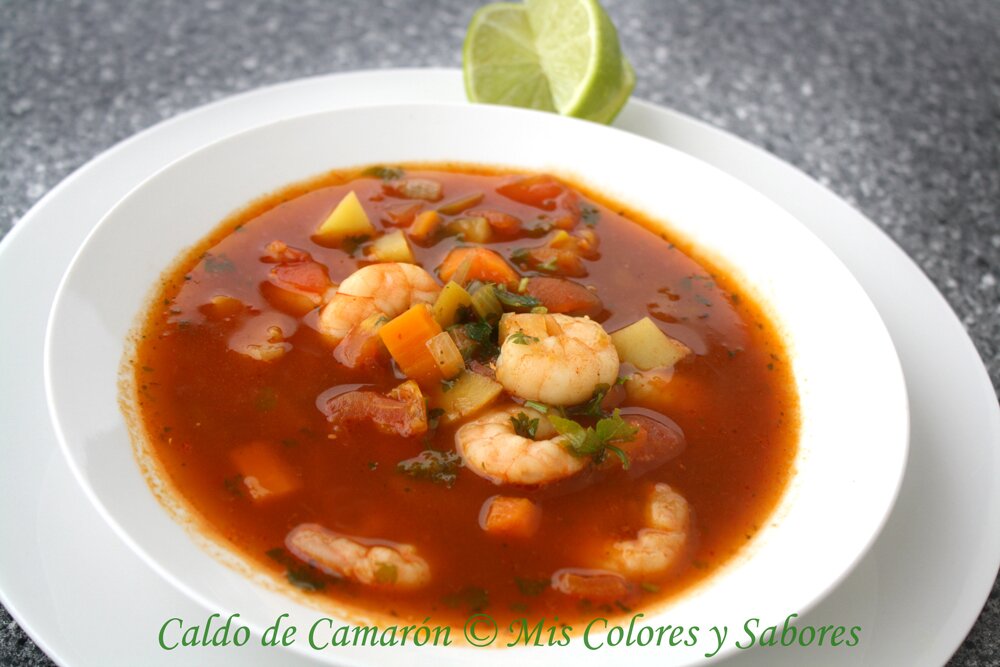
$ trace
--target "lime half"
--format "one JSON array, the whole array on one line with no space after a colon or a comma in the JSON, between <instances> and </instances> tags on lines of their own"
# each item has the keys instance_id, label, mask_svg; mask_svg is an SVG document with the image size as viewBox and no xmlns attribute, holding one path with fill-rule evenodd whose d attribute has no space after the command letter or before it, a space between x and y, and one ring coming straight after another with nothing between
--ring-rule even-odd
<instances>
[{"instance_id":1,"label":"lime half","mask_svg":"<svg viewBox=\"0 0 1000 667\"><path fill-rule=\"evenodd\" d=\"M471 101L541 109L609 124L627 100L635 84L634 72L621 51L615 27L597 0L527 0L523 3L495 3L484 6L473 15L465 41L463 55L466 92Z\"/></svg>"}]
</instances>

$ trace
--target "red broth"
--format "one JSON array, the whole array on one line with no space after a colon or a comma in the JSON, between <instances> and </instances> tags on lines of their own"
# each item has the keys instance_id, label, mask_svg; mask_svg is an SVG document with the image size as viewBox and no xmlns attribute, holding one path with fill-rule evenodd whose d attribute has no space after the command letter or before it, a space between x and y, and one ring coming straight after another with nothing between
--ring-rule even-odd
<instances>
[{"instance_id":1,"label":"red broth","mask_svg":"<svg viewBox=\"0 0 1000 667\"><path fill-rule=\"evenodd\" d=\"M356 616L461 624L471 611L486 610L502 625L516 618L558 617L566 623L654 607L706 577L738 553L769 519L791 475L798 437L797 397L785 346L765 311L732 279L686 245L600 195L559 181L537 180L477 167L421 165L405 168L404 179L430 179L444 188L439 202L401 197L390 170L336 172L265 198L223 223L167 274L148 310L133 363L140 421L158 461L175 488L217 536L267 570L332 607ZM387 394L405 378L381 350L374 365L350 370L333 357L336 344L317 330L318 309L275 288L268 248L275 240L307 253L336 285L370 260L371 240L352 239L333 247L315 242L314 232L343 197L354 190L379 234L401 228L409 235L408 216L481 192L472 212L497 211L519 221L517 229L502 222L481 245L444 233L424 246L410 243L417 263L433 274L454 246L483 245L507 259L521 276L558 276L566 267L526 253L558 238L597 236L598 245L571 267L573 281L590 289L604 306L594 316L610 333L648 315L662 331L693 350L653 398L625 397L622 415L643 415L682 431L685 445L676 457L626 473L613 455L568 479L541 486L499 486L463 467L452 468L453 478L433 480L400 472L398 465L428 449L454 452L455 423L412 437L384 433L362 419L335 430L324 408L329 397L360 389ZM554 574L566 568L599 568L609 543L633 538L646 524L645 504L653 483L667 483L688 501L693 516L686 548L670 571L631 579L623 589L591 595L567 595L550 585ZM284 544L289 531L302 524L318 524L341 535L413 546L430 567L431 581L413 592L334 575L296 557ZM483 504L497 494L531 500L540 511L538 530L529 537L489 534L480 526ZM267 339L270 326L281 329L280 357L265 361L242 353L248 340ZM281 492L263 500L254 498L254 482L240 472L253 464L266 468L257 481ZM314 266L300 282L323 281ZM441 217L445 224L471 214L467 211Z\"/></svg>"}]
</instances>

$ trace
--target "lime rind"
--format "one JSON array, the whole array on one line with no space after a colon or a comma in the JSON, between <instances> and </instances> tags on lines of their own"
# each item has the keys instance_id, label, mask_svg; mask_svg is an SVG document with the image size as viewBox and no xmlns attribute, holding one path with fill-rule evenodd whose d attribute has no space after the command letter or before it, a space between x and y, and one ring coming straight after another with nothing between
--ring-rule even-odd
<instances>
[{"instance_id":1,"label":"lime rind","mask_svg":"<svg viewBox=\"0 0 1000 667\"><path fill-rule=\"evenodd\" d=\"M471 101L518 106L551 111L604 123L610 123L627 101L635 85L634 71L621 51L616 28L597 0L525 0L525 4L515 3L493 3L480 8L472 17L463 49L463 66L467 95Z\"/></svg>"}]
</instances>

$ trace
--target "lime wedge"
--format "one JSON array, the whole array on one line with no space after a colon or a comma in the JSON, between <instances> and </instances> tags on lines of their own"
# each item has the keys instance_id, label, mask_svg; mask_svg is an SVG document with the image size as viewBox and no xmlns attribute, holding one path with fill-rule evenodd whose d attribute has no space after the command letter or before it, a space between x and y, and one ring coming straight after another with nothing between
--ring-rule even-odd
<instances>
[{"instance_id":1,"label":"lime wedge","mask_svg":"<svg viewBox=\"0 0 1000 667\"><path fill-rule=\"evenodd\" d=\"M597 0L527 0L523 3L495 3L484 6L473 15L464 44L463 59L466 90L470 101L525 107L551 111L604 123L610 122L626 102L634 86L634 72L621 51L615 27Z\"/></svg>"}]
</instances>

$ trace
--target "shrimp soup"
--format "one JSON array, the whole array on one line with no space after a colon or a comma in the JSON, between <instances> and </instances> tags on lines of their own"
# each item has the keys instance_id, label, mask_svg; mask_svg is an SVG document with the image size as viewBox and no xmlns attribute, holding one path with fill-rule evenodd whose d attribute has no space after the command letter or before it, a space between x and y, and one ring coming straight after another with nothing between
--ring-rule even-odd
<instances>
[{"instance_id":1,"label":"shrimp soup","mask_svg":"<svg viewBox=\"0 0 1000 667\"><path fill-rule=\"evenodd\" d=\"M666 237L617 204L551 176L499 172L481 168L419 165L336 172L261 200L222 225L166 275L147 313L133 363L141 423L165 477L216 536L282 580L348 615L460 624L473 610L487 610L500 624L522 617L575 621L654 607L706 577L740 551L768 519L789 480L798 438L797 397L785 349L770 319L738 284L678 239Z\"/></svg>"}]
</instances>

